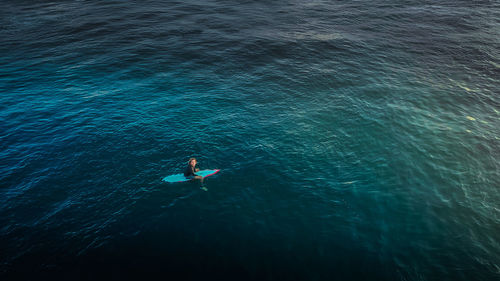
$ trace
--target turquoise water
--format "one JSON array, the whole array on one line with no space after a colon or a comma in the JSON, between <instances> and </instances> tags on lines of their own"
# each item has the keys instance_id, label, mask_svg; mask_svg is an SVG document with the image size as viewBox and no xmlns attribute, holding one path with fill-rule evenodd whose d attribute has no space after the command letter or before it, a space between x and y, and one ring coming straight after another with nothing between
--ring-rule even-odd
<instances>
[{"instance_id":1,"label":"turquoise water","mask_svg":"<svg viewBox=\"0 0 500 281\"><path fill-rule=\"evenodd\" d=\"M96 1L0 1L0 277L4 280L136 279L155 276L174 279L343 280L498 280L500 276L500 80L500 5L494 1L316 1L188 1ZM222 169L205 181L207 193L196 183L166 184L160 180L167 175L180 173L189 157L197 157L201 169Z\"/></svg>"}]
</instances>

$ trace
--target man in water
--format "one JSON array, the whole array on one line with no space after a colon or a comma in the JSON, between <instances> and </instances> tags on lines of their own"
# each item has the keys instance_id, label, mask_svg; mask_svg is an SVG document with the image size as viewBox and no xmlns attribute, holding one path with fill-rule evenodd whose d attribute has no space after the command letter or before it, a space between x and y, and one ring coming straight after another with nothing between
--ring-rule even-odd
<instances>
[{"instance_id":1,"label":"man in water","mask_svg":"<svg viewBox=\"0 0 500 281\"><path fill-rule=\"evenodd\" d=\"M196 168L197 160L194 158L190 158L188 162L188 165L184 171L184 176L189 179L199 179L201 183L201 189L202 189L206 191L208 190L203 186L203 177L201 176L196 175L195 173L199 171L199 168Z\"/></svg>"}]
</instances>

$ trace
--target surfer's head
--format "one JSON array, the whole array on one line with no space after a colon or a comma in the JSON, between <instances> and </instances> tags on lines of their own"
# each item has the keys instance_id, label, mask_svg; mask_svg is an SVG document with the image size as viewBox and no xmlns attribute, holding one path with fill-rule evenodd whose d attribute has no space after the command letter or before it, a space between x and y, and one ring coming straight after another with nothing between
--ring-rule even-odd
<instances>
[{"instance_id":1,"label":"surfer's head","mask_svg":"<svg viewBox=\"0 0 500 281\"><path fill-rule=\"evenodd\" d=\"M188 162L189 165L194 167L195 166L197 162L196 158L190 158Z\"/></svg>"}]
</instances>

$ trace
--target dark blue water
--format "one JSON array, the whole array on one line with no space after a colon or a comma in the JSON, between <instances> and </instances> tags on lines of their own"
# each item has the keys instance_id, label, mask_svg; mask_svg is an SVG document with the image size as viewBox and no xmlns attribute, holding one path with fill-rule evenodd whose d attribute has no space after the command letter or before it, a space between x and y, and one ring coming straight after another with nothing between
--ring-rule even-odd
<instances>
[{"instance_id":1,"label":"dark blue water","mask_svg":"<svg viewBox=\"0 0 500 281\"><path fill-rule=\"evenodd\" d=\"M500 280L500 4L496 1L178 1L6 1L0 1L0 280L150 279L159 275L162 279L353 280ZM198 183L165 184L162 177L180 172L189 157L197 157L201 168L221 168L221 173L206 179L207 192L200 189Z\"/></svg>"}]
</instances>

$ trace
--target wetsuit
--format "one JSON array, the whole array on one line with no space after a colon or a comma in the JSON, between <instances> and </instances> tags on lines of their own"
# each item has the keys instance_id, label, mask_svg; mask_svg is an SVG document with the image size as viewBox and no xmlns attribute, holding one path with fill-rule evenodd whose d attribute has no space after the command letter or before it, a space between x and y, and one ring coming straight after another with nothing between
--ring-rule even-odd
<instances>
[{"instance_id":1,"label":"wetsuit","mask_svg":"<svg viewBox=\"0 0 500 281\"><path fill-rule=\"evenodd\" d=\"M187 178L192 178L196 176L195 173L195 167L194 167L190 165L188 165L184 171L184 176Z\"/></svg>"}]
</instances>

